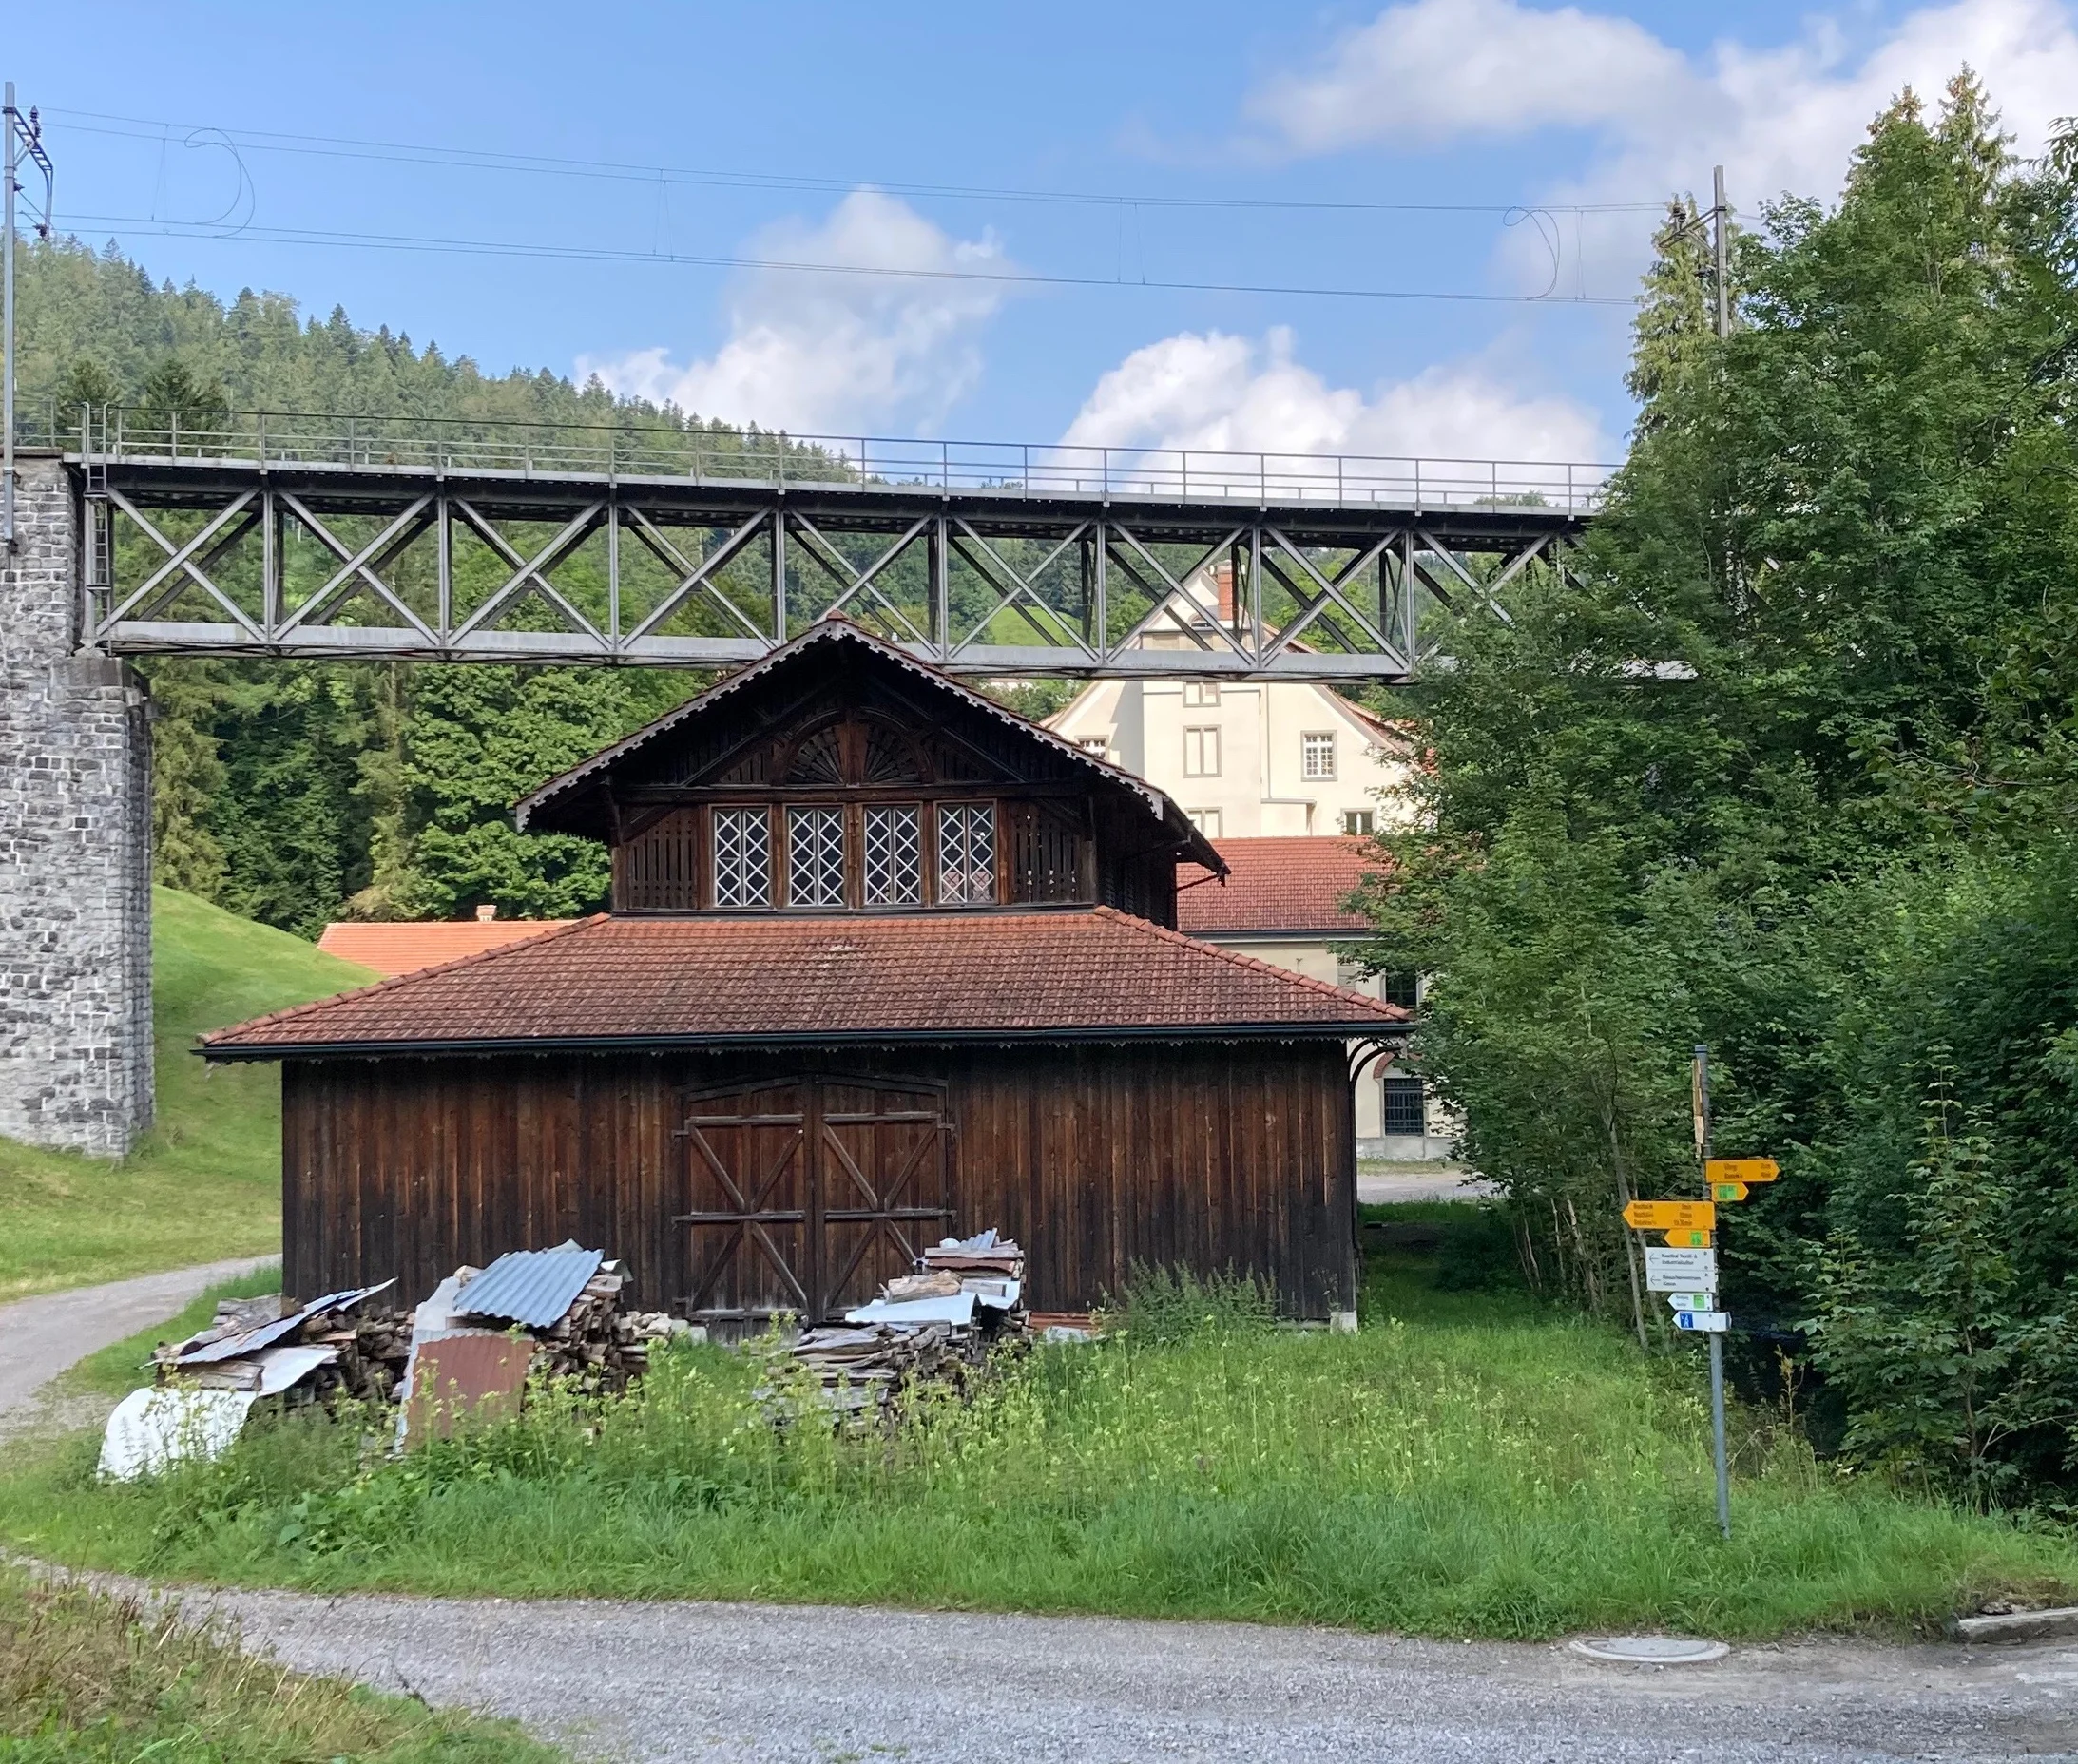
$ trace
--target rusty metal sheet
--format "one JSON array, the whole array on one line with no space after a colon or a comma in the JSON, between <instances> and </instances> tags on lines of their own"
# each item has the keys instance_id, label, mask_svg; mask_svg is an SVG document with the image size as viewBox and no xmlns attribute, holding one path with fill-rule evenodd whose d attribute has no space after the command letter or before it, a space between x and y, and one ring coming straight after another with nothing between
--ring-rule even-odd
<instances>
[{"instance_id":1,"label":"rusty metal sheet","mask_svg":"<svg viewBox=\"0 0 2078 1764\"><path fill-rule=\"evenodd\" d=\"M457 1313L508 1320L530 1328L550 1328L565 1315L604 1260L603 1253L568 1244L550 1250L511 1252L496 1259L464 1287L453 1307Z\"/></svg>"},{"instance_id":2,"label":"rusty metal sheet","mask_svg":"<svg viewBox=\"0 0 2078 1764\"><path fill-rule=\"evenodd\" d=\"M534 1349L531 1339L500 1334L470 1333L440 1336L421 1344L416 1352L402 1420L402 1443L407 1450L433 1439L449 1437L459 1420L491 1421L516 1415Z\"/></svg>"}]
</instances>

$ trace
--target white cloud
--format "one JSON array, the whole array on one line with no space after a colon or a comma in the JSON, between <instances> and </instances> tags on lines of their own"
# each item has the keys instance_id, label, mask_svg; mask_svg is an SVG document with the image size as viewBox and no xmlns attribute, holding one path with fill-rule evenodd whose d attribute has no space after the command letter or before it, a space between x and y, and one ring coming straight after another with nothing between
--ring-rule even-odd
<instances>
[{"instance_id":1,"label":"white cloud","mask_svg":"<svg viewBox=\"0 0 2078 1764\"><path fill-rule=\"evenodd\" d=\"M1259 341L1220 332L1179 334L1135 351L1100 379L1063 439L1076 445L1554 461L1587 461L1611 457L1610 447L1593 412L1563 395L1528 396L1510 390L1475 362L1434 367L1407 381L1381 384L1370 392L1332 386L1296 359L1293 333L1280 326Z\"/></svg>"},{"instance_id":2,"label":"white cloud","mask_svg":"<svg viewBox=\"0 0 2078 1764\"><path fill-rule=\"evenodd\" d=\"M1981 76L2023 155L2039 151L2055 121L2078 108L2078 34L2066 0L1964 0L1918 9L1857 48L1838 23L1819 16L1790 43L1758 48L1724 38L1702 57L1687 57L1627 18L1571 7L1548 10L1510 0L1411 0L1341 38L1313 69L1273 77L1249 99L1246 111L1282 151L1310 155L1367 146L1433 148L1470 138L1522 138L1568 127L1590 138L1586 169L1563 184L1536 193L1557 204L1651 201L1684 188L1706 199L1712 165L1724 164L1732 205L1748 213L1784 192L1831 199L1871 119L1909 85L1931 105L1964 64ZM1635 214L1568 220L1566 291L1584 270L1589 293L1620 293L1642 263L1648 221ZM1542 287L1551 272L1549 255L1519 234L1504 254L1524 287Z\"/></svg>"},{"instance_id":3,"label":"white cloud","mask_svg":"<svg viewBox=\"0 0 2078 1764\"><path fill-rule=\"evenodd\" d=\"M946 278L949 273L1006 269L1009 262L993 237L956 241L898 200L867 189L847 195L819 226L785 221L756 238L743 255L770 262L838 263L911 273L849 275L773 268L746 271L731 284L728 337L712 356L682 365L661 345L611 357L580 356L578 377L595 374L616 393L670 402L697 414L809 434L935 427L978 378L982 364L978 335L1006 297L1003 282Z\"/></svg>"},{"instance_id":4,"label":"white cloud","mask_svg":"<svg viewBox=\"0 0 2078 1764\"><path fill-rule=\"evenodd\" d=\"M1541 12L1507 0L1420 0L1390 8L1369 25L1346 33L1314 71L1275 77L1249 99L1246 111L1299 152L1326 152L1386 140L1433 145L1467 136L1510 136L1554 125L1589 125L1652 102L1659 86L1683 76L1682 57L1630 19L1587 14L1573 7Z\"/></svg>"}]
</instances>

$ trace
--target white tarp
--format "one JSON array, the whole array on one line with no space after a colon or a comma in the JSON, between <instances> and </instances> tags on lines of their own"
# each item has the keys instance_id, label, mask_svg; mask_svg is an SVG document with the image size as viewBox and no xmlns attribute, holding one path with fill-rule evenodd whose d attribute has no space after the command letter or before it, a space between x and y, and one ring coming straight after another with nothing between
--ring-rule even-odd
<instances>
[{"instance_id":1,"label":"white tarp","mask_svg":"<svg viewBox=\"0 0 2078 1764\"><path fill-rule=\"evenodd\" d=\"M852 1324L920 1325L941 1323L964 1326L972 1324L975 1299L973 1293L964 1292L950 1296L900 1301L877 1300L845 1313L845 1321Z\"/></svg>"},{"instance_id":2,"label":"white tarp","mask_svg":"<svg viewBox=\"0 0 2078 1764\"><path fill-rule=\"evenodd\" d=\"M145 1387L128 1394L109 1416L99 1464L101 1476L129 1481L187 1459L219 1457L234 1442L260 1392L170 1387Z\"/></svg>"}]
</instances>

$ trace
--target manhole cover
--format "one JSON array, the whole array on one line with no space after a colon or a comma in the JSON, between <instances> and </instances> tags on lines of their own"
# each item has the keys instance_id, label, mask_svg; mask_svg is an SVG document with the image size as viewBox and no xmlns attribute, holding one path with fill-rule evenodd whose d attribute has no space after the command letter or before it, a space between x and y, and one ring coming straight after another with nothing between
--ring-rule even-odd
<instances>
[{"instance_id":1,"label":"manhole cover","mask_svg":"<svg viewBox=\"0 0 2078 1764\"><path fill-rule=\"evenodd\" d=\"M1701 1639L1666 1636L1630 1636L1577 1639L1569 1643L1571 1650L1592 1659L1621 1663L1662 1665L1698 1663L1721 1659L1731 1651L1725 1642Z\"/></svg>"}]
</instances>

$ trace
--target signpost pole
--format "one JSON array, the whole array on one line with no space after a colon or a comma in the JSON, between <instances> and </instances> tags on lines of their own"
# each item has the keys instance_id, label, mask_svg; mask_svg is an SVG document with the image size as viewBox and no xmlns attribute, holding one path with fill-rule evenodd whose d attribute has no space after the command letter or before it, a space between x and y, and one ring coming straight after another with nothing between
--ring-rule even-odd
<instances>
[{"instance_id":1,"label":"signpost pole","mask_svg":"<svg viewBox=\"0 0 2078 1764\"><path fill-rule=\"evenodd\" d=\"M1727 1542L1731 1536L1722 1333L1711 1333L1708 1343L1717 1512L1721 1531ZM1694 1048L1693 1084L1696 1134L1699 1154L1707 1170L1709 1153L1710 1122L1708 1059L1706 1045L1697 1044Z\"/></svg>"}]
</instances>

